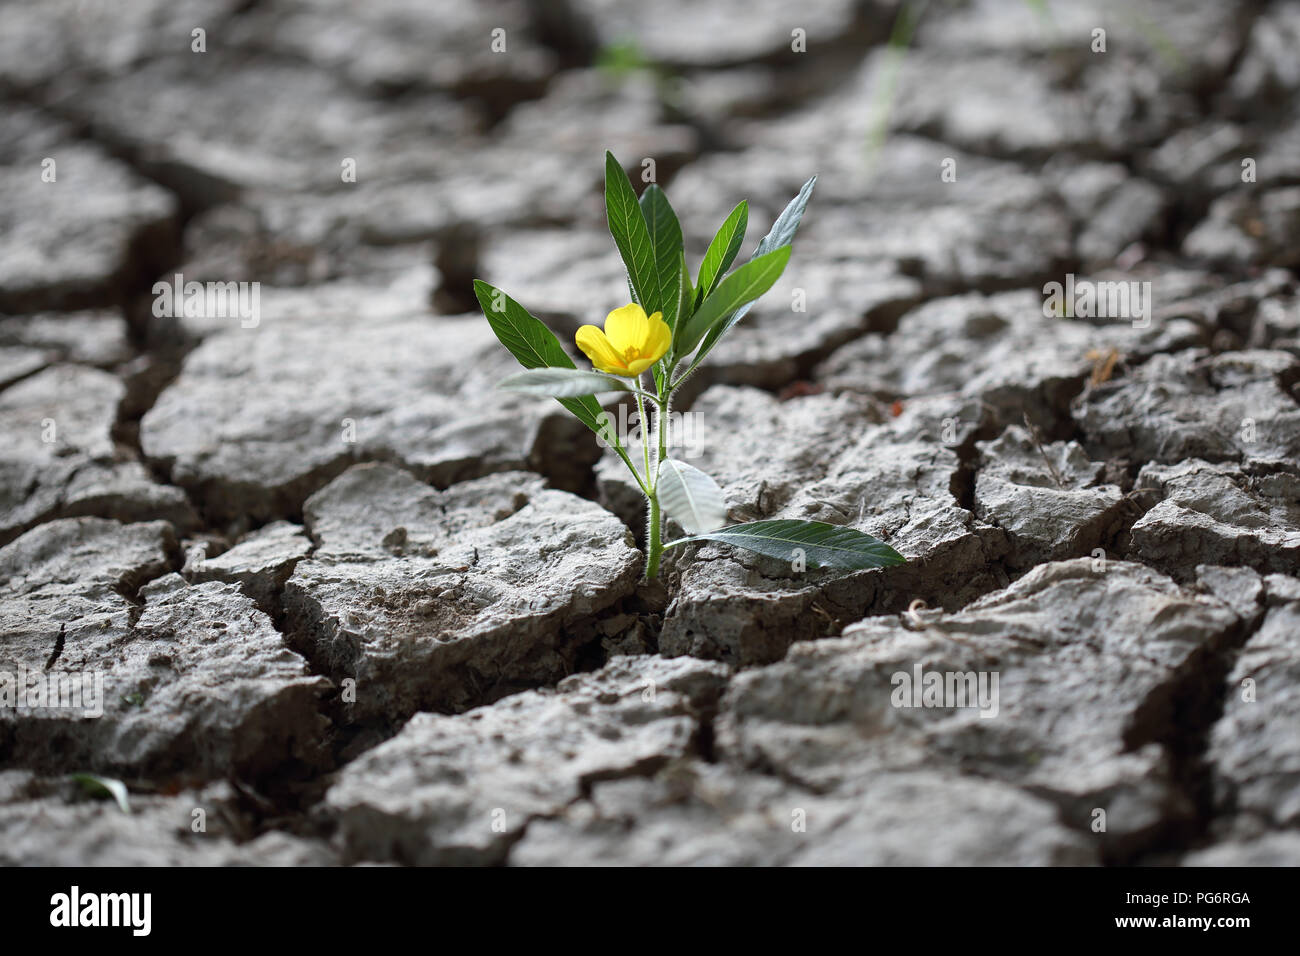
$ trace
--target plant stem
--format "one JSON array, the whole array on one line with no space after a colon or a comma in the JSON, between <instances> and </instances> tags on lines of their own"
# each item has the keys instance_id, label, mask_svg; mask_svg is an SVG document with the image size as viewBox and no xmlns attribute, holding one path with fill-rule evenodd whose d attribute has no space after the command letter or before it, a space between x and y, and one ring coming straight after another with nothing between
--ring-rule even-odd
<instances>
[{"instance_id":1,"label":"plant stem","mask_svg":"<svg viewBox=\"0 0 1300 956\"><path fill-rule=\"evenodd\" d=\"M649 497L649 506L647 536L647 557L645 575L647 581L652 581L657 577L662 550L661 535L661 519L659 502L656 494L652 493Z\"/></svg>"},{"instance_id":2,"label":"plant stem","mask_svg":"<svg viewBox=\"0 0 1300 956\"><path fill-rule=\"evenodd\" d=\"M658 446L655 464L656 472L659 465L667 456L670 422L669 408L671 400L670 393L657 403L656 430L658 441Z\"/></svg>"},{"instance_id":3,"label":"plant stem","mask_svg":"<svg viewBox=\"0 0 1300 956\"><path fill-rule=\"evenodd\" d=\"M651 473L650 460L648 425L646 417L646 406L640 390L638 389L635 394L635 399L638 412L638 418L645 469L645 481L642 489L650 489L647 495L652 496L655 480L655 476Z\"/></svg>"},{"instance_id":4,"label":"plant stem","mask_svg":"<svg viewBox=\"0 0 1300 956\"><path fill-rule=\"evenodd\" d=\"M648 495L649 505L647 536L647 548L646 581L653 580L657 577L662 549L662 518L657 493L657 480ZM667 457L670 418L669 414L670 392L666 390L663 397L656 402L655 428L657 441L657 450L654 462L653 472L657 478L659 464Z\"/></svg>"}]
</instances>

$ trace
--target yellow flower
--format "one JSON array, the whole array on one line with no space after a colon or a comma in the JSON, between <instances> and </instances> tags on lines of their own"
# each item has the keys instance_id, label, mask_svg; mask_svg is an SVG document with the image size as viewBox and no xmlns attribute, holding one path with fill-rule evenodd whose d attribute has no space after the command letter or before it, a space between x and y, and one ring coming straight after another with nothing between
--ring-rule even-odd
<instances>
[{"instance_id":1,"label":"yellow flower","mask_svg":"<svg viewBox=\"0 0 1300 956\"><path fill-rule=\"evenodd\" d=\"M584 325L576 332L576 343L599 371L625 377L637 377L665 354L671 344L672 334L660 311L648 316L640 305L630 304L610 312L606 318L604 331L593 325Z\"/></svg>"}]
</instances>

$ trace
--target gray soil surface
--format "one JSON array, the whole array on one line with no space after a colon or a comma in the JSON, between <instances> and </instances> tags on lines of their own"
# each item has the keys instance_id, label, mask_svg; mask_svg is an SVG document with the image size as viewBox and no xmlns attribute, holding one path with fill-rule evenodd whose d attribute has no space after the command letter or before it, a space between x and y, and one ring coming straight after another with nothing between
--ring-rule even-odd
<instances>
[{"instance_id":1,"label":"gray soil surface","mask_svg":"<svg viewBox=\"0 0 1300 956\"><path fill-rule=\"evenodd\" d=\"M1014 864L1300 865L1300 4L1247 0L929 3L904 57L888 52L895 1L620 0L120 0L0 0L0 683L102 683L98 709L20 706L0 688L0 864ZM494 390L517 366L476 308L472 278L499 285L571 344L574 330L626 302L624 271L604 224L604 149L639 177L650 166L683 220L691 266L736 201L752 204L744 257L809 174L820 176L785 275L691 380L681 401L702 467L722 486L731 521L794 517L848 525L886 540L909 560L899 568L814 572L715 543L670 549L660 582L642 583L642 503L620 462L553 402ZM154 283L259 283L256 317L158 308ZM1051 283L1127 297L1120 315L1049 307ZM78 773L123 781L133 813L88 790ZM973 699L923 694L924 677L971 682Z\"/></svg>"}]
</instances>

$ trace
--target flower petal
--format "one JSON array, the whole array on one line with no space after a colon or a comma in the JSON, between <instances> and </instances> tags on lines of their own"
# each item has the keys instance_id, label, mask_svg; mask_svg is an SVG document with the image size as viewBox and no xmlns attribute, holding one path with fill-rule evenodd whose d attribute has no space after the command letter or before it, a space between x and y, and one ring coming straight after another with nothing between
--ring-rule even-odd
<instances>
[{"instance_id":1,"label":"flower petal","mask_svg":"<svg viewBox=\"0 0 1300 956\"><path fill-rule=\"evenodd\" d=\"M575 336L576 344L599 371L620 375L630 375L621 355L611 344L605 334L600 328L588 324L580 327Z\"/></svg>"},{"instance_id":2,"label":"flower petal","mask_svg":"<svg viewBox=\"0 0 1300 956\"><path fill-rule=\"evenodd\" d=\"M627 371L623 375L638 376L657 361L657 358L637 358L629 361Z\"/></svg>"},{"instance_id":3,"label":"flower petal","mask_svg":"<svg viewBox=\"0 0 1300 956\"><path fill-rule=\"evenodd\" d=\"M633 350L633 354L641 354L649 336L650 324L642 306L633 303L612 311L608 314L604 324L605 334L614 349L621 354L627 354L629 350Z\"/></svg>"},{"instance_id":4,"label":"flower petal","mask_svg":"<svg viewBox=\"0 0 1300 956\"><path fill-rule=\"evenodd\" d=\"M642 351L643 356L656 361L666 353L671 345L672 339L672 330L662 319L662 313L657 312L648 317L650 332L646 348Z\"/></svg>"}]
</instances>

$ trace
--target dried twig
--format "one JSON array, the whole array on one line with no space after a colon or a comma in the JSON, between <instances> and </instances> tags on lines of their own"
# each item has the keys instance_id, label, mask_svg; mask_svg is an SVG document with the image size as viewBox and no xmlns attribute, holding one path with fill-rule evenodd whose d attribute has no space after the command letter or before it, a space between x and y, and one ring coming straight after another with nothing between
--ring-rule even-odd
<instances>
[{"instance_id":1,"label":"dried twig","mask_svg":"<svg viewBox=\"0 0 1300 956\"><path fill-rule=\"evenodd\" d=\"M1086 353L1085 358L1094 362L1089 379L1091 387L1096 387L1110 380L1120 356L1119 351L1112 346L1105 351L1094 349Z\"/></svg>"},{"instance_id":2,"label":"dried twig","mask_svg":"<svg viewBox=\"0 0 1300 956\"><path fill-rule=\"evenodd\" d=\"M1047 467L1053 479L1060 488L1065 489L1065 483L1048 456L1043 446L1037 429L1030 420L1028 414L1024 412L1023 417L1024 423L1030 437Z\"/></svg>"}]
</instances>

